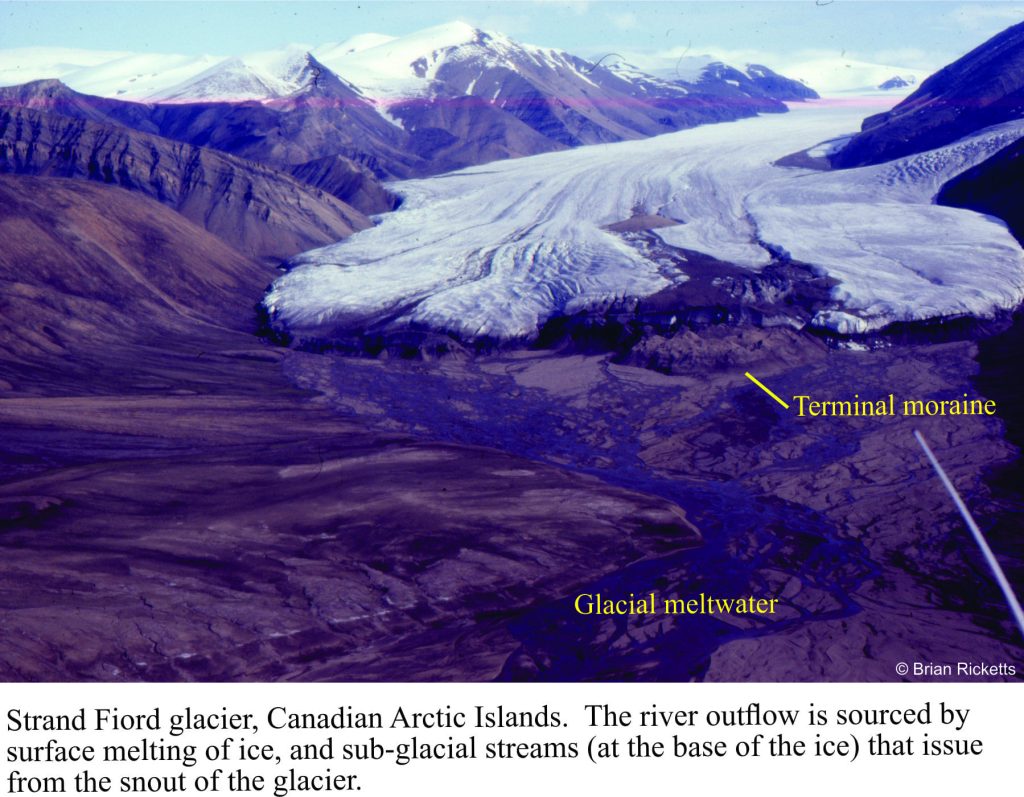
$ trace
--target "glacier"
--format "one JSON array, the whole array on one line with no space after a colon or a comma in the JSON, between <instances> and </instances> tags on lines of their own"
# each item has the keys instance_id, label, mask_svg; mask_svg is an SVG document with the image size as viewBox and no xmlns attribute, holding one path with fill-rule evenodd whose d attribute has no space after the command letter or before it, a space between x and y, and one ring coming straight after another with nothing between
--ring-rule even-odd
<instances>
[{"instance_id":1,"label":"glacier","mask_svg":"<svg viewBox=\"0 0 1024 797\"><path fill-rule=\"evenodd\" d=\"M835 279L833 306L819 313L811 323L841 333L865 333L892 323L962 315L987 316L1024 299L1024 252L1002 223L973 212L931 204L940 185L1024 134L1024 121L999 126L940 150L873 167L834 172L773 165L781 157L857 130L866 110L855 101L792 104L789 113L699 127L643 140L593 146L478 166L445 175L391 185L404 201L398 210L378 218L377 225L346 240L293 258L263 299L274 323L303 339L367 329L427 328L468 339L529 340L546 320L626 297L644 297L689 279L685 268L649 259L625 237L602 228L642 213L682 222L651 231L671 246L707 254L757 272L783 254Z\"/></svg>"}]
</instances>

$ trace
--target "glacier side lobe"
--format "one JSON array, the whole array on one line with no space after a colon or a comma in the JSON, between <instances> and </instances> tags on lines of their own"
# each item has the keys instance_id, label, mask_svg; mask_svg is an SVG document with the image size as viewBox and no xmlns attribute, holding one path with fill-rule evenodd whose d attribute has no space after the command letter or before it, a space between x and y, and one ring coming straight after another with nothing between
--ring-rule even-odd
<instances>
[{"instance_id":1,"label":"glacier side lobe","mask_svg":"<svg viewBox=\"0 0 1024 797\"><path fill-rule=\"evenodd\" d=\"M764 241L782 241L793 259L813 264L840 282L833 294L837 307L820 312L812 323L845 335L875 331L893 323L962 316L987 317L999 310L1013 308L1024 299L1024 252L1004 225L990 217L931 204L943 184L1024 134L1024 123L1016 122L992 127L949 146L877 166L837 172L820 172L792 181L775 181L753 191L746 202Z\"/></svg>"},{"instance_id":2,"label":"glacier side lobe","mask_svg":"<svg viewBox=\"0 0 1024 797\"><path fill-rule=\"evenodd\" d=\"M475 167L439 177L394 184L404 203L376 226L339 243L295 257L264 299L273 325L301 340L327 340L359 334L427 330L470 340L532 340L546 321L627 297L642 298L700 275L700 258L686 256L685 249L757 272L781 260L807 264L836 282L829 307L820 310L812 323L845 334L869 332L895 322L964 315L987 316L1024 298L1024 253L1002 224L970 211L934 206L933 199L942 183L1024 134L1024 122L1001 125L944 148L880 166L841 172L821 172L773 165L785 154L846 133L859 123L859 109L825 103L778 115L698 128L646 140L595 146ZM648 216L668 220L651 231L681 255L668 261L607 227Z\"/></svg>"}]
</instances>

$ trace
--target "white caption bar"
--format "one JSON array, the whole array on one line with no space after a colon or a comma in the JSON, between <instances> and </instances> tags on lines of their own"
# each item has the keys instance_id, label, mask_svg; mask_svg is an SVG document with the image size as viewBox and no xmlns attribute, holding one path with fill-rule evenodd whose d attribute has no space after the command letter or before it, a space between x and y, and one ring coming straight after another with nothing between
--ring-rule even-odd
<instances>
[{"instance_id":1,"label":"white caption bar","mask_svg":"<svg viewBox=\"0 0 1024 797\"><path fill-rule=\"evenodd\" d=\"M741 685L671 684L469 685L465 684L203 685L62 685L2 685L3 789L11 795L217 794L292 797L354 791L369 795L554 795L562 793L619 794L747 793L796 795L890 793L893 783L913 783L918 793L957 795L982 783L1012 782L1024 693L1018 684Z\"/></svg>"}]
</instances>

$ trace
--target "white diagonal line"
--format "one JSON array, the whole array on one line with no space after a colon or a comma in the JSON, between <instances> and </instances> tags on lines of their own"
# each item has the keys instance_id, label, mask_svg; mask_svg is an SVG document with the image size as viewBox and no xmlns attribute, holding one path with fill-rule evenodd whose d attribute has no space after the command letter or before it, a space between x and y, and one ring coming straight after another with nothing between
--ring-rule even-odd
<instances>
[{"instance_id":1,"label":"white diagonal line","mask_svg":"<svg viewBox=\"0 0 1024 797\"><path fill-rule=\"evenodd\" d=\"M914 430L914 435L937 473L979 546L1001 589L1022 634L1024 636L1024 611L1001 567L983 535L956 489L943 469L929 446L919 431Z\"/></svg>"}]
</instances>

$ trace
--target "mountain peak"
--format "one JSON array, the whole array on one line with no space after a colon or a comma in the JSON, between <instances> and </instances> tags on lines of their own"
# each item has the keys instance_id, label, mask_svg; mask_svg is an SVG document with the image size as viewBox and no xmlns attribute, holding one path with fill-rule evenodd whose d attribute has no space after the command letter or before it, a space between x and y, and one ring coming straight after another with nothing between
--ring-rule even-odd
<instances>
[{"instance_id":1,"label":"mountain peak","mask_svg":"<svg viewBox=\"0 0 1024 797\"><path fill-rule=\"evenodd\" d=\"M342 43L318 47L313 52L318 60L346 80L381 98L406 98L419 95L427 91L439 67L448 60L460 59L484 52L490 55L493 49L504 53L513 43L501 34L482 30L462 21L454 21L396 37L388 37L377 34L355 37Z\"/></svg>"},{"instance_id":2,"label":"mountain peak","mask_svg":"<svg viewBox=\"0 0 1024 797\"><path fill-rule=\"evenodd\" d=\"M21 97L40 96L52 96L56 93L63 94L71 94L71 89L59 79L50 78L31 81L5 90L7 92L17 92Z\"/></svg>"},{"instance_id":3,"label":"mountain peak","mask_svg":"<svg viewBox=\"0 0 1024 797\"><path fill-rule=\"evenodd\" d=\"M387 42L378 48L393 53L404 60L407 54L429 59L433 56L459 50L463 48L515 46L516 43L501 33L481 29L461 21L455 21L430 27Z\"/></svg>"},{"instance_id":4,"label":"mountain peak","mask_svg":"<svg viewBox=\"0 0 1024 797\"><path fill-rule=\"evenodd\" d=\"M193 100L237 102L275 100L300 92L321 87L320 81L335 77L308 49L300 45L291 45L280 51L273 51L223 59L193 77L160 92L151 98L160 101Z\"/></svg>"},{"instance_id":5,"label":"mountain peak","mask_svg":"<svg viewBox=\"0 0 1024 797\"><path fill-rule=\"evenodd\" d=\"M465 22L456 20L427 28L413 34L409 38L415 37L426 42L430 41L436 44L438 48L463 44L475 43L489 36L486 32Z\"/></svg>"},{"instance_id":6,"label":"mountain peak","mask_svg":"<svg viewBox=\"0 0 1024 797\"><path fill-rule=\"evenodd\" d=\"M60 108L78 107L83 96L74 91L58 79L40 79L16 86L0 88L0 106L12 106L45 110ZM93 108L81 115L87 118L102 118L102 114Z\"/></svg>"}]
</instances>

